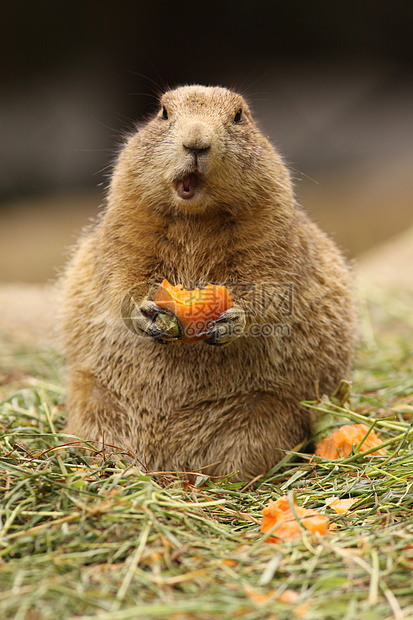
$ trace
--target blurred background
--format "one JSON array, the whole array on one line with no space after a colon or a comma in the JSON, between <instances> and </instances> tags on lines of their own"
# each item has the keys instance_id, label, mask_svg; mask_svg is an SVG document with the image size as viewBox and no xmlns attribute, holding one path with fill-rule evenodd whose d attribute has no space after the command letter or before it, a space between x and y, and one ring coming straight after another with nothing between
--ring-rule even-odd
<instances>
[{"instance_id":1,"label":"blurred background","mask_svg":"<svg viewBox=\"0 0 413 620\"><path fill-rule=\"evenodd\" d=\"M239 89L250 102L261 127L284 156L293 172L298 200L352 259L413 224L413 2L407 1L364 0L359 3L303 0L178 2L124 0L120 2L92 1L1 0L0 163L0 282L44 282L54 277L76 235L102 205L111 162L124 134L139 120L155 112L157 95L167 87L187 83L219 84Z\"/></svg>"}]
</instances>

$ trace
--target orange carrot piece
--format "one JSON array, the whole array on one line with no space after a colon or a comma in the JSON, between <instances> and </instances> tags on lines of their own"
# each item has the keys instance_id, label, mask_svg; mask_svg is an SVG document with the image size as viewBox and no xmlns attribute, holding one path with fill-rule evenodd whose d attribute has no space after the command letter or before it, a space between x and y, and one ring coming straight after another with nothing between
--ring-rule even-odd
<instances>
[{"instance_id":1,"label":"orange carrot piece","mask_svg":"<svg viewBox=\"0 0 413 620\"><path fill-rule=\"evenodd\" d=\"M295 517L290 507L288 497L284 495L275 501L270 500L269 504L262 511L263 517L261 529L264 533L270 531L275 525L279 525L274 531L273 536L267 539L270 542L277 542L282 540L297 539L302 535L302 530L300 524ZM319 513L315 510L305 508L298 506L294 502L294 510L303 527L311 532L324 535L329 532L328 525L329 521L328 517Z\"/></svg>"},{"instance_id":2,"label":"orange carrot piece","mask_svg":"<svg viewBox=\"0 0 413 620\"><path fill-rule=\"evenodd\" d=\"M230 294L227 288L222 285L215 285L209 284L202 289L186 290L181 283L173 287L165 278L155 293L154 301L160 308L168 310L180 319L185 331L183 342L190 343L196 342L202 339L199 335L207 330L210 324L215 320L226 310L233 306L233 302Z\"/></svg>"},{"instance_id":3,"label":"orange carrot piece","mask_svg":"<svg viewBox=\"0 0 413 620\"><path fill-rule=\"evenodd\" d=\"M369 429L365 424L355 424L353 425L346 425L342 426L317 444L315 454L324 458L333 460L350 455L353 449L353 446L357 446L362 441ZM381 441L377 436L374 430L371 430L366 438L360 448L361 453L373 447L380 445ZM370 454L374 455L381 455L386 453L386 448L382 448Z\"/></svg>"}]
</instances>

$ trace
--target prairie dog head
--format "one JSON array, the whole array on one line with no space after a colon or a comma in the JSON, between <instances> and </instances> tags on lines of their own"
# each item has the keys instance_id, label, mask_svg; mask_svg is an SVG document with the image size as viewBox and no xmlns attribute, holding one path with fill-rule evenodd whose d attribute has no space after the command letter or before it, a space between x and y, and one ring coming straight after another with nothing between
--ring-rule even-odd
<instances>
[{"instance_id":1,"label":"prairie dog head","mask_svg":"<svg viewBox=\"0 0 413 620\"><path fill-rule=\"evenodd\" d=\"M279 156L255 125L249 108L243 97L237 93L221 87L209 87L193 85L180 87L165 93L160 100L158 113L129 140L120 156L113 178L113 188L120 184L123 190L127 187L128 193L135 192L137 204L141 200L158 211L171 209L188 213L199 213L220 210L235 212L257 200L264 200L267 191L291 194L289 176Z\"/></svg>"}]
</instances>

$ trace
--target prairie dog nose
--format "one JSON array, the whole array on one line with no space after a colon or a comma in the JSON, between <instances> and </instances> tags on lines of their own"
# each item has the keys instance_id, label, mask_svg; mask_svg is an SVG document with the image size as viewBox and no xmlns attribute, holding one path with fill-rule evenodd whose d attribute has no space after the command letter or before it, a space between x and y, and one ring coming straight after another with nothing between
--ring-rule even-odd
<instances>
[{"instance_id":1,"label":"prairie dog nose","mask_svg":"<svg viewBox=\"0 0 413 620\"><path fill-rule=\"evenodd\" d=\"M201 122L194 122L185 126L182 135L182 142L184 149L196 152L207 151L211 145L210 135L205 124Z\"/></svg>"}]
</instances>

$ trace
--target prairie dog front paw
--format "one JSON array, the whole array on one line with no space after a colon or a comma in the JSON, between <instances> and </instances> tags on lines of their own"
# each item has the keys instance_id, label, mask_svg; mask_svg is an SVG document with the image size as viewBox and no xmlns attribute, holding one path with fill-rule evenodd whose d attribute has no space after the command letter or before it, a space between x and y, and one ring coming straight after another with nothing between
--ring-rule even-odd
<instances>
[{"instance_id":1,"label":"prairie dog front paw","mask_svg":"<svg viewBox=\"0 0 413 620\"><path fill-rule=\"evenodd\" d=\"M130 324L134 332L143 337L147 337L158 343L165 344L178 343L182 337L183 329L180 320L171 312L167 310L159 308L154 302L145 299L138 305L133 308L130 314Z\"/></svg>"},{"instance_id":2,"label":"prairie dog front paw","mask_svg":"<svg viewBox=\"0 0 413 620\"><path fill-rule=\"evenodd\" d=\"M223 346L228 344L241 335L244 331L246 323L245 311L240 306L234 305L234 306L223 312L220 317L211 323L208 330L202 334L206 343L215 346Z\"/></svg>"}]
</instances>

